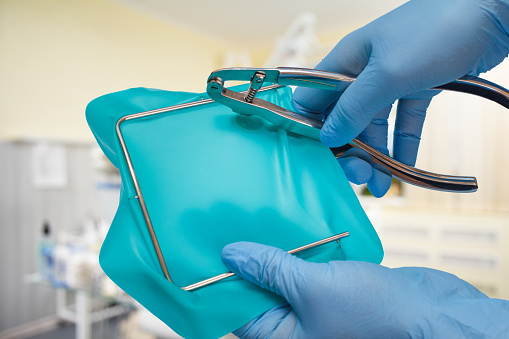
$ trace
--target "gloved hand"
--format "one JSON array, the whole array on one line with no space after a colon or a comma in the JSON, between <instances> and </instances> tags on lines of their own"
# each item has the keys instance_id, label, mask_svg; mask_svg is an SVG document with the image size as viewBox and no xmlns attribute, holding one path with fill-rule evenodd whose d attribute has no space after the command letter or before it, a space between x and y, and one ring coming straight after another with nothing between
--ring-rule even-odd
<instances>
[{"instance_id":1,"label":"gloved hand","mask_svg":"<svg viewBox=\"0 0 509 339\"><path fill-rule=\"evenodd\" d=\"M471 285L451 274L431 269L413 267L392 269L366 262L336 261L321 264L307 262L276 248L247 242L229 244L223 249L222 258L227 267L242 278L285 298L287 302L264 313L233 333L241 338L407 338L411 337L438 338L509 338L509 301L489 298Z\"/></svg>"},{"instance_id":2,"label":"gloved hand","mask_svg":"<svg viewBox=\"0 0 509 339\"><path fill-rule=\"evenodd\" d=\"M438 91L425 90L449 82L465 75L477 75L492 68L501 62L509 53L509 0L413 0L344 37L316 68L322 70L358 76L356 81L346 89L344 93L306 88L297 88L293 97L295 109L308 115L328 116L320 135L321 141L329 147L337 147L345 144L357 136L383 153L388 154L387 143L387 118L393 103L399 99L394 137L393 158L414 167L426 112L432 98ZM357 184L368 182L368 188L377 197L383 196L390 187L390 174L384 174L380 168L368 166L362 159L370 156L364 153L363 157L349 156L341 163L349 180Z\"/></svg>"}]
</instances>

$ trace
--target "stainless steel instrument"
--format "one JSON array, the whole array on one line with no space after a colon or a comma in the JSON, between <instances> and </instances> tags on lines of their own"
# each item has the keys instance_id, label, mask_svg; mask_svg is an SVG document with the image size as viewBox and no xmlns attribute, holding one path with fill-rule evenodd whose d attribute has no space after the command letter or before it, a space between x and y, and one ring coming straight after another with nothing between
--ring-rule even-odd
<instances>
[{"instance_id":1,"label":"stainless steel instrument","mask_svg":"<svg viewBox=\"0 0 509 339\"><path fill-rule=\"evenodd\" d=\"M354 81L356 77L340 74L310 69L281 67L271 69L249 68L230 68L220 69L212 72L208 79L207 92L211 99L229 107L235 112L246 115L257 115L286 130L319 140L319 133L324 121L314 119L286 109L255 97L264 84L272 84L262 89L275 88L281 86L301 86L338 91L343 91ZM433 173L403 164L386 155L379 152L357 138L348 144L341 147L331 149L336 158L340 157L349 149L353 147L362 149L371 155L374 162L385 166L395 178L423 188L453 192L475 192L478 187L476 178L468 176L455 176ZM481 78L470 76L466 76L452 82L432 88L467 93L483 97L509 108L509 90ZM224 86L225 80L250 81L249 90L245 94L230 90Z\"/></svg>"}]
</instances>

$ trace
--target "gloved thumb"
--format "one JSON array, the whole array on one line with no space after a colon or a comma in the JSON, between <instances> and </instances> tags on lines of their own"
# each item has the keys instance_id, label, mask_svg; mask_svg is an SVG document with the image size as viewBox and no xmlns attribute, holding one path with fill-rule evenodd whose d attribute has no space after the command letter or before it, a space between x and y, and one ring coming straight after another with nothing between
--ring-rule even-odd
<instances>
[{"instance_id":1,"label":"gloved thumb","mask_svg":"<svg viewBox=\"0 0 509 339\"><path fill-rule=\"evenodd\" d=\"M349 142L356 137L369 125L372 120L381 110L395 102L398 98L403 96L408 93L402 93L404 89L397 85L390 71L383 70L370 63L366 67L359 75L355 81L346 89L339 99L327 118L321 131L320 136L321 142L330 147L339 147Z\"/></svg>"},{"instance_id":2,"label":"gloved thumb","mask_svg":"<svg viewBox=\"0 0 509 339\"><path fill-rule=\"evenodd\" d=\"M303 279L303 276L307 270L309 263L282 250L274 247L248 242L238 242L226 245L222 252L222 259L225 265L233 272L242 278L260 287L270 291L283 297L291 304L296 296L298 290L304 288L303 284L306 284L308 279Z\"/></svg>"}]
</instances>

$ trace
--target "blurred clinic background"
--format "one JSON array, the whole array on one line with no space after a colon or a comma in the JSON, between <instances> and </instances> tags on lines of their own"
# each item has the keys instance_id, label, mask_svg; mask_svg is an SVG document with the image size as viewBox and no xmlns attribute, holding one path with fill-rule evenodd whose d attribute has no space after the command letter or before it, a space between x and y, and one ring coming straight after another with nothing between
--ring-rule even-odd
<instances>
[{"instance_id":1,"label":"blurred clinic background","mask_svg":"<svg viewBox=\"0 0 509 339\"><path fill-rule=\"evenodd\" d=\"M100 95L133 87L147 87L178 91L204 92L209 72L221 67L242 66L266 67L277 66L313 67L346 34L401 4L403 0L360 0L356 1L306 0L211 1L191 0L1 0L0 5L0 269L0 338L178 338L171 331L115 286L102 272L98 264L98 252L117 207L120 182L118 173L98 148L86 123L84 114L87 103ZM365 187L354 187L383 242L386 254L383 264L390 266L427 266L451 272L468 281L492 297L509 298L509 147L506 130L509 126L509 112L493 103L467 95L442 93L432 102L425 126L417 167L440 173L477 176L479 192L466 194L436 192L396 183L384 199L370 197ZM504 86L509 87L509 61L483 76Z\"/></svg>"}]
</instances>

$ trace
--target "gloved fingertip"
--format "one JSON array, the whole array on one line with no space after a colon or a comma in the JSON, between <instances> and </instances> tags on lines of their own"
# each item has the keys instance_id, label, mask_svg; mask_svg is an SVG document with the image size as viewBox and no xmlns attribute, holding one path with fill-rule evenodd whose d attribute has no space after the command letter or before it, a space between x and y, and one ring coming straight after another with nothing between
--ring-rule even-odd
<instances>
[{"instance_id":1,"label":"gloved fingertip","mask_svg":"<svg viewBox=\"0 0 509 339\"><path fill-rule=\"evenodd\" d=\"M332 109L330 113L327 117L320 131L320 141L329 147L339 147L344 145L354 139L368 124L369 120L364 123L361 118L357 119L353 119L345 113L339 101ZM363 117L365 121L367 118Z\"/></svg>"},{"instance_id":2,"label":"gloved fingertip","mask_svg":"<svg viewBox=\"0 0 509 339\"><path fill-rule=\"evenodd\" d=\"M253 243L247 242L236 242L227 245L222 249L221 257L223 262L232 272L237 273L241 265L245 264L252 250Z\"/></svg>"},{"instance_id":3,"label":"gloved fingertip","mask_svg":"<svg viewBox=\"0 0 509 339\"><path fill-rule=\"evenodd\" d=\"M377 164L373 164L373 170L371 179L368 181L367 186L372 195L378 198L382 197L387 193L391 186L392 180L392 176L388 170L388 169L381 165Z\"/></svg>"},{"instance_id":4,"label":"gloved fingertip","mask_svg":"<svg viewBox=\"0 0 509 339\"><path fill-rule=\"evenodd\" d=\"M357 185L365 184L371 179L373 170L371 164L367 162L362 159L353 156L351 157L344 157L337 159L344 172L348 180L353 183Z\"/></svg>"},{"instance_id":5,"label":"gloved fingertip","mask_svg":"<svg viewBox=\"0 0 509 339\"><path fill-rule=\"evenodd\" d=\"M294 97L292 100L292 106L295 112L299 113L299 114L307 116L316 119L321 119L322 114L322 110L314 109L311 108L302 104L297 100Z\"/></svg>"},{"instance_id":6,"label":"gloved fingertip","mask_svg":"<svg viewBox=\"0 0 509 339\"><path fill-rule=\"evenodd\" d=\"M334 127L332 123L326 123L330 119L330 115L328 119L324 124L320 132L320 141L325 145L329 147L339 147L345 145L349 140L343 137L342 132Z\"/></svg>"},{"instance_id":7,"label":"gloved fingertip","mask_svg":"<svg viewBox=\"0 0 509 339\"><path fill-rule=\"evenodd\" d=\"M292 299L294 288L293 284L296 280L291 278L294 270L298 271L305 268L305 261L294 256L278 248L270 246L249 242L238 242L225 246L222 252L222 259L225 265L234 273L240 277L258 286L284 297L288 300Z\"/></svg>"},{"instance_id":8,"label":"gloved fingertip","mask_svg":"<svg viewBox=\"0 0 509 339\"><path fill-rule=\"evenodd\" d=\"M285 255L292 256L277 248L252 242L236 242L223 247L222 256L223 263L234 273L240 277L270 291L275 292L274 284L277 279L278 269L278 265Z\"/></svg>"}]
</instances>

